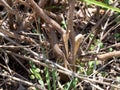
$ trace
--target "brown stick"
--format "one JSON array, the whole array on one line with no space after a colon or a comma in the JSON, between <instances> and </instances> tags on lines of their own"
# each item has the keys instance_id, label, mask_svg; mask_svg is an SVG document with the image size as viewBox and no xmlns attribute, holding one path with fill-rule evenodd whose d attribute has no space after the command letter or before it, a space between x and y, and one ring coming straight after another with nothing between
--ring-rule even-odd
<instances>
[{"instance_id":1,"label":"brown stick","mask_svg":"<svg viewBox=\"0 0 120 90\"><path fill-rule=\"evenodd\" d=\"M10 13L8 13L8 18L9 22L8 20L10 30L14 30L14 25L13 27L14 22L13 18L14 20L14 15ZM7 0L7 2L12 8L13 3L12 0Z\"/></svg>"},{"instance_id":2,"label":"brown stick","mask_svg":"<svg viewBox=\"0 0 120 90\"><path fill-rule=\"evenodd\" d=\"M66 32L61 26L52 19L46 15L42 8L41 8L32 0L27 0L28 4L29 2L31 6L36 13L47 23L52 25L53 27L54 28L60 33L62 34Z\"/></svg>"},{"instance_id":3,"label":"brown stick","mask_svg":"<svg viewBox=\"0 0 120 90\"><path fill-rule=\"evenodd\" d=\"M31 38L21 35L16 34L11 32L8 30L4 29L0 29L0 32L9 37L21 40L22 41L23 41L36 44L36 42Z\"/></svg>"},{"instance_id":4,"label":"brown stick","mask_svg":"<svg viewBox=\"0 0 120 90\"><path fill-rule=\"evenodd\" d=\"M59 65L58 64L51 61L47 59L46 62L50 64L48 64L44 63L39 60L36 60L30 57L25 56L24 54L24 56L8 51L7 52L7 53L15 55L16 57L23 58L20 60L25 60L30 61L30 60L38 65L41 65L46 67L53 68L57 67L58 68L57 71L67 75L76 77L80 79L85 80L92 82L99 83L105 85L111 86L115 88L116 86L116 88L120 88L120 87L113 84L101 81L93 79L88 78L80 75L69 70ZM41 59L44 60L44 59L45 58Z\"/></svg>"},{"instance_id":5,"label":"brown stick","mask_svg":"<svg viewBox=\"0 0 120 90\"><path fill-rule=\"evenodd\" d=\"M106 17L109 12L109 10L107 10L105 14L103 16L96 24L92 29L91 31L92 31L88 36L93 33L94 30L94 35L92 39L90 40L86 49L86 51L88 51L91 45L99 32L101 28L100 27L101 24Z\"/></svg>"},{"instance_id":6,"label":"brown stick","mask_svg":"<svg viewBox=\"0 0 120 90\"><path fill-rule=\"evenodd\" d=\"M111 31L116 30L116 28L120 26L120 22L118 23L109 29L103 36L101 40L104 40L105 38Z\"/></svg>"},{"instance_id":7,"label":"brown stick","mask_svg":"<svg viewBox=\"0 0 120 90\"><path fill-rule=\"evenodd\" d=\"M47 10L44 10L44 11L47 15L55 20L57 21L55 22L61 23L62 19L63 18L59 15L56 15L56 14Z\"/></svg>"},{"instance_id":8,"label":"brown stick","mask_svg":"<svg viewBox=\"0 0 120 90\"><path fill-rule=\"evenodd\" d=\"M0 0L0 2L6 9L9 13L15 14L16 13L8 4L5 0Z\"/></svg>"},{"instance_id":9,"label":"brown stick","mask_svg":"<svg viewBox=\"0 0 120 90\"><path fill-rule=\"evenodd\" d=\"M70 30L70 34L71 46L71 57L72 55L70 62L71 63L74 65L75 65L75 56L74 52L75 42L75 33L73 27L73 16L74 12L73 14L75 5L75 0L69 0L69 7L67 20L69 21L67 21L68 25L68 30Z\"/></svg>"},{"instance_id":10,"label":"brown stick","mask_svg":"<svg viewBox=\"0 0 120 90\"><path fill-rule=\"evenodd\" d=\"M116 43L114 44L104 48L100 49L100 51L107 50L105 49L116 47L120 47L120 43Z\"/></svg>"},{"instance_id":11,"label":"brown stick","mask_svg":"<svg viewBox=\"0 0 120 90\"><path fill-rule=\"evenodd\" d=\"M39 6L39 7L43 8L45 5L47 1L48 0L40 0L38 4Z\"/></svg>"},{"instance_id":12,"label":"brown stick","mask_svg":"<svg viewBox=\"0 0 120 90\"><path fill-rule=\"evenodd\" d=\"M115 58L120 57L120 51L113 51L115 52L104 53L106 54L97 55L98 59L103 60L107 60L114 57L117 57Z\"/></svg>"}]
</instances>

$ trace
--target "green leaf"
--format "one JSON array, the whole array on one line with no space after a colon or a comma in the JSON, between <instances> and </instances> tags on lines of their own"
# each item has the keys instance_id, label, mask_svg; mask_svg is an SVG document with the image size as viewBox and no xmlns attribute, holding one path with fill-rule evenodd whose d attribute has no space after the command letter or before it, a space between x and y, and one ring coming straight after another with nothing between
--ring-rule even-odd
<instances>
[{"instance_id":1,"label":"green leaf","mask_svg":"<svg viewBox=\"0 0 120 90\"><path fill-rule=\"evenodd\" d=\"M77 83L78 79L77 78L73 78L68 89L69 90L74 89Z\"/></svg>"},{"instance_id":2,"label":"green leaf","mask_svg":"<svg viewBox=\"0 0 120 90\"><path fill-rule=\"evenodd\" d=\"M88 63L90 68L93 68L95 61L91 61Z\"/></svg>"},{"instance_id":3,"label":"green leaf","mask_svg":"<svg viewBox=\"0 0 120 90\"><path fill-rule=\"evenodd\" d=\"M100 44L100 48L103 48L104 46L102 42L98 43Z\"/></svg>"},{"instance_id":4,"label":"green leaf","mask_svg":"<svg viewBox=\"0 0 120 90\"><path fill-rule=\"evenodd\" d=\"M70 82L68 82L64 85L63 89L64 87L64 90L68 90L69 86L70 86Z\"/></svg>"},{"instance_id":5,"label":"green leaf","mask_svg":"<svg viewBox=\"0 0 120 90\"><path fill-rule=\"evenodd\" d=\"M113 50L113 48L109 48L109 51L112 52Z\"/></svg>"},{"instance_id":6,"label":"green leaf","mask_svg":"<svg viewBox=\"0 0 120 90\"><path fill-rule=\"evenodd\" d=\"M115 22L118 23L119 23L120 19L119 21L119 13L115 13Z\"/></svg>"},{"instance_id":7,"label":"green leaf","mask_svg":"<svg viewBox=\"0 0 120 90\"><path fill-rule=\"evenodd\" d=\"M44 87L44 82L42 80L38 80L38 83L41 84L42 87Z\"/></svg>"},{"instance_id":8,"label":"green leaf","mask_svg":"<svg viewBox=\"0 0 120 90\"><path fill-rule=\"evenodd\" d=\"M72 80L64 85L64 90L74 90L75 87L78 81L78 79L77 78L73 78Z\"/></svg>"},{"instance_id":9,"label":"green leaf","mask_svg":"<svg viewBox=\"0 0 120 90\"><path fill-rule=\"evenodd\" d=\"M119 42L120 40L120 34L119 33L115 33L115 35L114 35L117 41Z\"/></svg>"},{"instance_id":10,"label":"green leaf","mask_svg":"<svg viewBox=\"0 0 120 90\"><path fill-rule=\"evenodd\" d=\"M103 1L107 4L109 4L109 0L105 0Z\"/></svg>"},{"instance_id":11,"label":"green leaf","mask_svg":"<svg viewBox=\"0 0 120 90\"><path fill-rule=\"evenodd\" d=\"M117 76L116 78L119 83L120 81L120 76Z\"/></svg>"},{"instance_id":12,"label":"green leaf","mask_svg":"<svg viewBox=\"0 0 120 90\"><path fill-rule=\"evenodd\" d=\"M104 8L109 9L113 11L120 12L120 9L118 8L116 8L112 6L106 4L95 0L82 0L90 4L93 4Z\"/></svg>"},{"instance_id":13,"label":"green leaf","mask_svg":"<svg viewBox=\"0 0 120 90\"><path fill-rule=\"evenodd\" d=\"M90 50L93 50L95 46L93 44L90 46Z\"/></svg>"},{"instance_id":14,"label":"green leaf","mask_svg":"<svg viewBox=\"0 0 120 90\"><path fill-rule=\"evenodd\" d=\"M65 21L64 19L61 23L63 28L67 29L67 26Z\"/></svg>"},{"instance_id":15,"label":"green leaf","mask_svg":"<svg viewBox=\"0 0 120 90\"><path fill-rule=\"evenodd\" d=\"M92 39L94 36L94 34L90 34L90 37L88 38Z\"/></svg>"},{"instance_id":16,"label":"green leaf","mask_svg":"<svg viewBox=\"0 0 120 90\"><path fill-rule=\"evenodd\" d=\"M30 75L30 79L33 79L31 80L35 79L35 76L34 75Z\"/></svg>"},{"instance_id":17,"label":"green leaf","mask_svg":"<svg viewBox=\"0 0 120 90\"><path fill-rule=\"evenodd\" d=\"M39 70L41 69L37 68L36 67L35 72L39 73L41 71Z\"/></svg>"},{"instance_id":18,"label":"green leaf","mask_svg":"<svg viewBox=\"0 0 120 90\"><path fill-rule=\"evenodd\" d=\"M120 37L120 34L119 33L115 33L115 37L118 38Z\"/></svg>"},{"instance_id":19,"label":"green leaf","mask_svg":"<svg viewBox=\"0 0 120 90\"><path fill-rule=\"evenodd\" d=\"M30 67L30 72L33 73L33 71Z\"/></svg>"},{"instance_id":20,"label":"green leaf","mask_svg":"<svg viewBox=\"0 0 120 90\"><path fill-rule=\"evenodd\" d=\"M46 76L45 74L47 84L48 86L48 90L51 90L50 80L50 76L49 71L47 67L45 67L45 72Z\"/></svg>"},{"instance_id":21,"label":"green leaf","mask_svg":"<svg viewBox=\"0 0 120 90\"><path fill-rule=\"evenodd\" d=\"M56 84L57 72L58 71L54 70L52 71L53 83L53 90L56 90Z\"/></svg>"},{"instance_id":22,"label":"green leaf","mask_svg":"<svg viewBox=\"0 0 120 90\"><path fill-rule=\"evenodd\" d=\"M38 79L41 79L41 77L39 73L35 73L35 77Z\"/></svg>"},{"instance_id":23,"label":"green leaf","mask_svg":"<svg viewBox=\"0 0 120 90\"><path fill-rule=\"evenodd\" d=\"M30 72L33 74L35 74L35 69L31 68L30 67Z\"/></svg>"},{"instance_id":24,"label":"green leaf","mask_svg":"<svg viewBox=\"0 0 120 90\"><path fill-rule=\"evenodd\" d=\"M39 72L40 72L40 69L36 67L36 66L33 62L29 62L31 67L30 70L30 72L33 74L29 77L32 79L36 79L35 78L37 79L39 84L44 88L44 83L41 76Z\"/></svg>"},{"instance_id":25,"label":"green leaf","mask_svg":"<svg viewBox=\"0 0 120 90\"><path fill-rule=\"evenodd\" d=\"M32 31L33 33L37 33L37 32L34 28Z\"/></svg>"}]
</instances>

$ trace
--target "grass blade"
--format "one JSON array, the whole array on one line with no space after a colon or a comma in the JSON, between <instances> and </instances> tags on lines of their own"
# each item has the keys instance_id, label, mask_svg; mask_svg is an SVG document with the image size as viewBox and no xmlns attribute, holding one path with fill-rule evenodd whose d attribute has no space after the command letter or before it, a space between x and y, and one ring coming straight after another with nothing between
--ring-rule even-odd
<instances>
[{"instance_id":1,"label":"grass blade","mask_svg":"<svg viewBox=\"0 0 120 90\"><path fill-rule=\"evenodd\" d=\"M82 0L88 3L96 5L104 8L112 10L118 12L120 12L120 9L118 8L116 8L112 6L106 4L95 0Z\"/></svg>"}]
</instances>

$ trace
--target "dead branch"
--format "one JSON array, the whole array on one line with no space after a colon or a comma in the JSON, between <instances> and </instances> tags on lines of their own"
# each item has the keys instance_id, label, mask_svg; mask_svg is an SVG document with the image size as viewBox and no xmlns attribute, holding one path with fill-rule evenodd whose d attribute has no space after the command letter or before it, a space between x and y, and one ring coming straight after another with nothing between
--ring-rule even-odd
<instances>
[{"instance_id":1,"label":"dead branch","mask_svg":"<svg viewBox=\"0 0 120 90\"><path fill-rule=\"evenodd\" d=\"M15 33L8 31L10 30L3 29L5 30L1 29L0 28L0 32L9 37L21 40L22 41L23 41L36 44L36 43L32 38L21 35L19 35Z\"/></svg>"},{"instance_id":2,"label":"dead branch","mask_svg":"<svg viewBox=\"0 0 120 90\"><path fill-rule=\"evenodd\" d=\"M118 22L115 26L111 27L103 36L101 40L104 40L105 38L111 31L116 30L116 28L120 26L120 22Z\"/></svg>"},{"instance_id":3,"label":"dead branch","mask_svg":"<svg viewBox=\"0 0 120 90\"><path fill-rule=\"evenodd\" d=\"M16 13L9 5L5 0L0 0L0 2L6 9L9 13L16 14Z\"/></svg>"},{"instance_id":4,"label":"dead branch","mask_svg":"<svg viewBox=\"0 0 120 90\"><path fill-rule=\"evenodd\" d=\"M25 80L23 80L19 78L12 76L6 74L0 73L0 76L7 77L19 82L21 82L27 85L31 85L30 86L34 85L34 84Z\"/></svg>"},{"instance_id":5,"label":"dead branch","mask_svg":"<svg viewBox=\"0 0 120 90\"><path fill-rule=\"evenodd\" d=\"M61 26L52 19L46 15L42 8L41 8L32 0L27 0L28 4L29 2L34 11L35 12L47 23L52 25L53 27L54 28L60 33L62 34L66 32Z\"/></svg>"},{"instance_id":6,"label":"dead branch","mask_svg":"<svg viewBox=\"0 0 120 90\"><path fill-rule=\"evenodd\" d=\"M47 10L44 10L44 11L47 15L55 20L57 21L55 22L61 23L62 19L63 18L59 15L55 15L57 14L51 12Z\"/></svg>"},{"instance_id":7,"label":"dead branch","mask_svg":"<svg viewBox=\"0 0 120 90\"><path fill-rule=\"evenodd\" d=\"M116 43L116 44L111 45L107 47L100 49L102 51L107 49L116 47L120 47L120 43Z\"/></svg>"},{"instance_id":8,"label":"dead branch","mask_svg":"<svg viewBox=\"0 0 120 90\"><path fill-rule=\"evenodd\" d=\"M97 54L98 59L103 60L105 60L103 61L116 57L114 58L120 57L120 51L115 51L113 52L109 52L104 54L98 55Z\"/></svg>"},{"instance_id":9,"label":"dead branch","mask_svg":"<svg viewBox=\"0 0 120 90\"><path fill-rule=\"evenodd\" d=\"M25 60L30 61L30 60L37 64L48 67L49 68L55 68L56 67L58 72L65 74L69 76L73 76L83 80L87 80L88 81L97 83L110 86L117 88L120 88L119 86L106 82L101 81L89 78L89 77L82 76L78 74L63 67L58 64L51 61L47 59L42 58L39 60L43 60L47 63L42 62L38 60L36 60L30 57L20 55L9 51L6 52L13 55L17 56L15 57L23 58Z\"/></svg>"},{"instance_id":10,"label":"dead branch","mask_svg":"<svg viewBox=\"0 0 120 90\"><path fill-rule=\"evenodd\" d=\"M43 8L45 5L47 1L48 0L40 0L38 4L39 6L39 7Z\"/></svg>"},{"instance_id":11,"label":"dead branch","mask_svg":"<svg viewBox=\"0 0 120 90\"><path fill-rule=\"evenodd\" d=\"M74 52L75 42L75 32L73 28L73 17L74 13L72 12L74 12L75 4L75 0L69 0L69 7L67 21L68 26L67 28L68 30L67 31L68 33L70 29L70 37L69 35L70 38L71 48L70 52L71 50L71 54L70 63L74 65L75 65L75 56Z\"/></svg>"},{"instance_id":12,"label":"dead branch","mask_svg":"<svg viewBox=\"0 0 120 90\"><path fill-rule=\"evenodd\" d=\"M94 27L93 26L91 32L88 36L89 38L90 34L94 33L94 35L92 39L90 40L86 49L86 51L88 51L91 45L96 37L99 33L101 29L100 26L102 23L104 19L105 19L109 12L109 10L107 10L105 14L103 16L96 24Z\"/></svg>"}]
</instances>

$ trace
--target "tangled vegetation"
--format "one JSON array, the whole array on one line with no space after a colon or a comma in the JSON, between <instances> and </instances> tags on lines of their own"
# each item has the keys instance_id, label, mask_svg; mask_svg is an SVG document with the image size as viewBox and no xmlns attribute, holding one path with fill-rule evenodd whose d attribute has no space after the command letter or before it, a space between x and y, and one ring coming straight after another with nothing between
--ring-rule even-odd
<instances>
[{"instance_id":1,"label":"tangled vegetation","mask_svg":"<svg viewBox=\"0 0 120 90\"><path fill-rule=\"evenodd\" d=\"M120 90L120 29L120 8L120 0L0 0L0 90Z\"/></svg>"}]
</instances>

